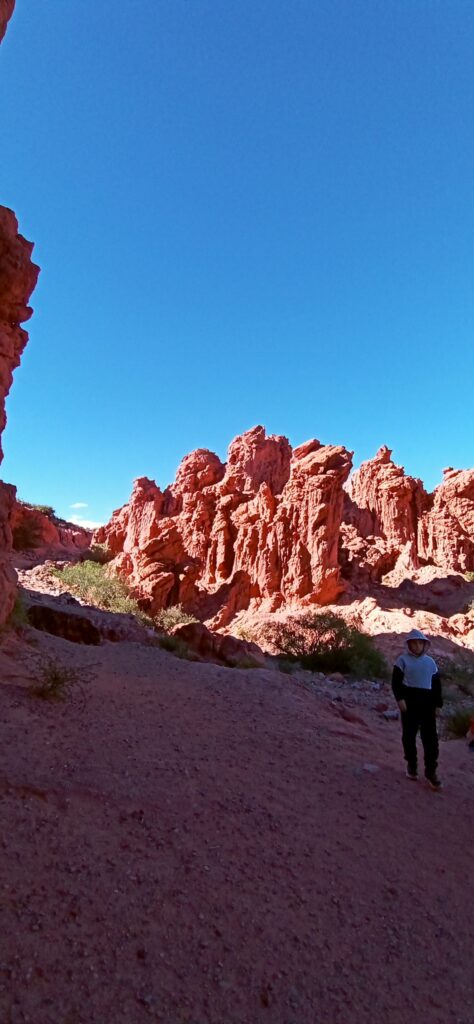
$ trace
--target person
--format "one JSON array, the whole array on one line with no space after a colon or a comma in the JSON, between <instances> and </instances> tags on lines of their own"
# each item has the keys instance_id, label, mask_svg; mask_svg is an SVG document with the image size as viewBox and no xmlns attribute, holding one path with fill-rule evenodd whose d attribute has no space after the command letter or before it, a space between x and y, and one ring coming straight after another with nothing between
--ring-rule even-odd
<instances>
[{"instance_id":1,"label":"person","mask_svg":"<svg viewBox=\"0 0 474 1024\"><path fill-rule=\"evenodd\" d=\"M438 791L441 787L441 782L437 774L439 749L436 720L436 711L443 705L440 675L435 661L426 652L431 641L420 631L414 628L406 638L407 652L398 657L393 668L392 681L392 689L401 713L402 729L402 741L405 759L407 763L407 777L411 780L417 780L417 735L419 730L424 751L425 777L432 788Z\"/></svg>"}]
</instances>

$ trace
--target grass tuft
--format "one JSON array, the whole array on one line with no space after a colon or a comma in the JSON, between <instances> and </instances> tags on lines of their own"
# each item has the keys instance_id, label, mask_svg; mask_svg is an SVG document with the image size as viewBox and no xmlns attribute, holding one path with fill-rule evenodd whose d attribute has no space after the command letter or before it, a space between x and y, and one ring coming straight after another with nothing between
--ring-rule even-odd
<instances>
[{"instance_id":1,"label":"grass tuft","mask_svg":"<svg viewBox=\"0 0 474 1024\"><path fill-rule=\"evenodd\" d=\"M187 613L180 604L161 609L154 617L154 622L157 628L167 633L173 628L178 625L189 624L198 621L195 616L188 613Z\"/></svg>"},{"instance_id":2,"label":"grass tuft","mask_svg":"<svg viewBox=\"0 0 474 1024\"><path fill-rule=\"evenodd\" d=\"M67 666L51 655L40 659L37 670L37 682L30 689L30 694L44 701L63 701L69 696L74 688L79 688L82 695L82 685L93 678L93 667L80 667Z\"/></svg>"},{"instance_id":3,"label":"grass tuft","mask_svg":"<svg viewBox=\"0 0 474 1024\"><path fill-rule=\"evenodd\" d=\"M195 660L194 656L185 642L181 638L170 635L164 635L159 637L159 646L163 649L173 654L179 658L189 660Z\"/></svg>"}]
</instances>

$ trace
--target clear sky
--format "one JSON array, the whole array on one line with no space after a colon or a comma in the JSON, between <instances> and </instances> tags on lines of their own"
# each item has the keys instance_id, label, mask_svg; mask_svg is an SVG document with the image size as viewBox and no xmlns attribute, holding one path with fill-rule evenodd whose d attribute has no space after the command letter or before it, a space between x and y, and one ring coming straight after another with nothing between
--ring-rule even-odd
<instances>
[{"instance_id":1,"label":"clear sky","mask_svg":"<svg viewBox=\"0 0 474 1024\"><path fill-rule=\"evenodd\" d=\"M353 449L356 464L387 442L398 462L433 488L446 465L460 467L474 464L472 402L474 366L474 5L471 0L40 0L19 0L0 53L1 164L0 201L13 208L42 268L29 327L30 341L8 402L2 477L16 483L22 499L52 504L61 513L102 521L129 497L133 477L146 474L164 485L172 480L182 455L197 447L208 447L224 457L231 438L258 423L296 444L312 436Z\"/></svg>"}]
</instances>

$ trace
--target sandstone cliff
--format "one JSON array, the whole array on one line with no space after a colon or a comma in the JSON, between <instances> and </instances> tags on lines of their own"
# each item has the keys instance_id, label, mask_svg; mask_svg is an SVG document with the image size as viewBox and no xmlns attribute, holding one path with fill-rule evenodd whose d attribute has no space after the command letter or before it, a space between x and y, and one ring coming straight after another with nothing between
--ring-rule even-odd
<instances>
[{"instance_id":1,"label":"sandstone cliff","mask_svg":"<svg viewBox=\"0 0 474 1024\"><path fill-rule=\"evenodd\" d=\"M413 577L427 565L448 573L474 570L474 471L446 471L444 483L430 496L419 480L405 474L392 460L390 450L384 447L349 477L352 456L344 447L324 446L314 439L293 450L284 436L267 437L260 425L234 440L230 446L226 465L208 450L199 450L185 457L178 470L175 483L162 492L151 479L137 479L129 502L94 537L107 545L114 558L114 568L125 577L137 596L154 612L167 605L180 603L216 628L227 626L236 614L247 610L274 612L281 608L333 603L348 586L367 587L384 579L394 586Z\"/></svg>"},{"instance_id":2,"label":"sandstone cliff","mask_svg":"<svg viewBox=\"0 0 474 1024\"><path fill-rule=\"evenodd\" d=\"M148 602L152 611L181 602L217 627L227 624L236 612L254 606L273 611L285 604L329 603L342 592L338 554L338 538L343 509L343 484L350 472L351 454L342 447L322 445L315 439L293 450L285 437L267 435L260 425L238 437L230 444L228 461L224 466L214 453L202 449L186 457L179 468L175 483L163 492L151 481L143 478L136 481L129 503L113 515L111 522L96 533L95 540L106 543L115 558L115 567L126 577L138 596Z\"/></svg>"},{"instance_id":3,"label":"sandstone cliff","mask_svg":"<svg viewBox=\"0 0 474 1024\"><path fill-rule=\"evenodd\" d=\"M32 243L28 242L19 234L16 217L10 209L0 206L0 462L3 456L1 445L1 434L5 426L5 400L11 387L14 369L19 365L21 355L28 339L28 334L20 325L31 316L32 311L27 304L40 270L31 262ZM11 531L9 519L13 506L15 492L13 488L0 482L0 625L7 619L14 602L16 576L10 565L9 556L11 549Z\"/></svg>"},{"instance_id":4,"label":"sandstone cliff","mask_svg":"<svg viewBox=\"0 0 474 1024\"><path fill-rule=\"evenodd\" d=\"M390 449L382 447L374 458L363 463L350 479L346 494L340 544L340 556L344 575L351 580L378 582L388 572L403 577L425 565L432 565L449 572L466 572L474 570L474 469L461 471L450 469L445 471L443 483L430 495L425 490L421 481L405 474L403 469L392 461Z\"/></svg>"},{"instance_id":5,"label":"sandstone cliff","mask_svg":"<svg viewBox=\"0 0 474 1024\"><path fill-rule=\"evenodd\" d=\"M39 560L42 555L49 558L64 558L68 556L74 557L89 548L93 532L61 519L56 516L52 509L45 511L40 508L21 501L15 501L11 511L10 522L13 538L13 546L16 551L29 551Z\"/></svg>"}]
</instances>

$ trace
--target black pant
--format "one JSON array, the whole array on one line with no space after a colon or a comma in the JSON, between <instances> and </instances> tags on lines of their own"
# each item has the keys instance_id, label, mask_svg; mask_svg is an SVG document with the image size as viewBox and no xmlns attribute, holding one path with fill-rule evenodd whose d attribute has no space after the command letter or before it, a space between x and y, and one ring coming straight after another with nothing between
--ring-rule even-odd
<instances>
[{"instance_id":1,"label":"black pant","mask_svg":"<svg viewBox=\"0 0 474 1024\"><path fill-rule=\"evenodd\" d=\"M425 775L429 777L435 774L438 762L439 748L436 724L436 713L432 702L424 701L407 703L407 711L402 713L402 740L405 759L410 769L415 771L417 767L417 750L416 739L419 730L424 751Z\"/></svg>"}]
</instances>

